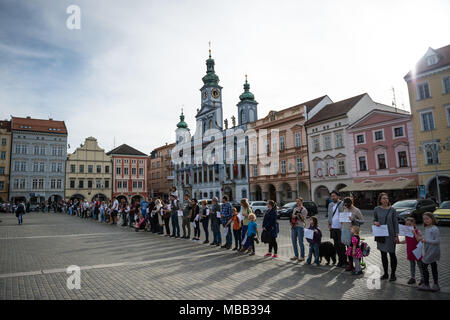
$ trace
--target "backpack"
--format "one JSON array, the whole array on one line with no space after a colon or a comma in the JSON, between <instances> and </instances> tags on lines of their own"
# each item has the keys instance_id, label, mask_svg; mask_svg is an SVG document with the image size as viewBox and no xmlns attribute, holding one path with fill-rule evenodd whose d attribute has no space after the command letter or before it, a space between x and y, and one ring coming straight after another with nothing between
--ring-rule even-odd
<instances>
[{"instance_id":1,"label":"backpack","mask_svg":"<svg viewBox=\"0 0 450 320\"><path fill-rule=\"evenodd\" d=\"M369 256L370 252L370 246L365 242L361 242L360 244L360 248L363 255L363 257L365 257Z\"/></svg>"}]
</instances>

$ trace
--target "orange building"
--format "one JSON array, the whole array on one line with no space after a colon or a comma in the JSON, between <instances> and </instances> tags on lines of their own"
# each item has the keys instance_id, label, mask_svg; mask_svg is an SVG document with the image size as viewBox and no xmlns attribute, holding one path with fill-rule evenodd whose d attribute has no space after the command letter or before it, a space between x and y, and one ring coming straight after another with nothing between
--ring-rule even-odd
<instances>
[{"instance_id":1,"label":"orange building","mask_svg":"<svg viewBox=\"0 0 450 320\"><path fill-rule=\"evenodd\" d=\"M151 196L154 197L168 198L168 196L173 185L173 171L174 169L171 160L171 150L174 148L175 144L166 144L165 145L157 148L152 151L149 158L148 177L148 191Z\"/></svg>"}]
</instances>

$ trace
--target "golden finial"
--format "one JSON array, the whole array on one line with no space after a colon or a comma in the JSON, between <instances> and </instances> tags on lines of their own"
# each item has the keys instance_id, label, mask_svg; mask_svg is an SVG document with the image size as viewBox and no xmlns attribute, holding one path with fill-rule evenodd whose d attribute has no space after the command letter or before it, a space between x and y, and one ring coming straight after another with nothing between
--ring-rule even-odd
<instances>
[{"instance_id":1,"label":"golden finial","mask_svg":"<svg viewBox=\"0 0 450 320\"><path fill-rule=\"evenodd\" d=\"M245 74L245 77L247 83L247 74Z\"/></svg>"},{"instance_id":2,"label":"golden finial","mask_svg":"<svg viewBox=\"0 0 450 320\"><path fill-rule=\"evenodd\" d=\"M211 41L209 41L209 56L211 59Z\"/></svg>"}]
</instances>

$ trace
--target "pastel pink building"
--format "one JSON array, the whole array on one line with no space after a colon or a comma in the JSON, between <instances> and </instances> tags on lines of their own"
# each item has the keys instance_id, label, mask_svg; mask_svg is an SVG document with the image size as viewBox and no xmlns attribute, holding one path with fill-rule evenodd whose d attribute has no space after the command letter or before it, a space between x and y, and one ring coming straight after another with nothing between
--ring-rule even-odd
<instances>
[{"instance_id":1,"label":"pastel pink building","mask_svg":"<svg viewBox=\"0 0 450 320\"><path fill-rule=\"evenodd\" d=\"M349 155L351 159L351 166L353 183L340 191L351 192L357 205L363 208L370 208L376 206L376 198L380 192L388 192L392 201L409 198L416 198L418 181L417 164L411 117L409 113L402 110L396 112L374 109L363 117L349 126L347 131L348 135Z\"/></svg>"}]
</instances>

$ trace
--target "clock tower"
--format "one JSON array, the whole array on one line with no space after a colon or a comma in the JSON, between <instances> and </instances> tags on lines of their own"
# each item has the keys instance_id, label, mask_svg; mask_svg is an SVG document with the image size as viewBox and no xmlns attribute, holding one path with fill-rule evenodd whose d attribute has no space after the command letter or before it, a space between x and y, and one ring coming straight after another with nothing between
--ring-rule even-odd
<instances>
[{"instance_id":1,"label":"clock tower","mask_svg":"<svg viewBox=\"0 0 450 320\"><path fill-rule=\"evenodd\" d=\"M196 116L197 122L197 128L201 127L203 133L210 128L215 129L222 130L223 126L222 124L223 120L222 97L222 88L219 84L219 78L216 74L214 68L215 63L211 56L211 48L209 51L209 57L206 61L207 69L206 75L202 79L204 84L200 90L201 94L201 107Z\"/></svg>"}]
</instances>

